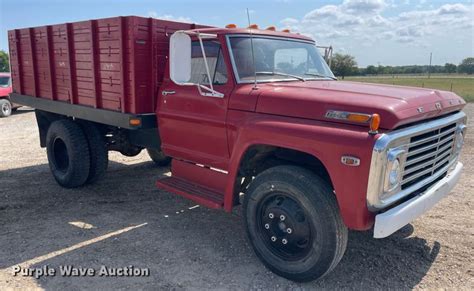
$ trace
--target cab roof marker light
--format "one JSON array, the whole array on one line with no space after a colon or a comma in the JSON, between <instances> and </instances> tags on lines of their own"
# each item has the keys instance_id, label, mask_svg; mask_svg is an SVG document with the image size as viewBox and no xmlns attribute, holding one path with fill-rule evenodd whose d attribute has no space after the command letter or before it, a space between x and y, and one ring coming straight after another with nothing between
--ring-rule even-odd
<instances>
[{"instance_id":1,"label":"cab roof marker light","mask_svg":"<svg viewBox=\"0 0 474 291\"><path fill-rule=\"evenodd\" d=\"M270 26L268 27L264 30L275 31L276 31L276 27L274 26Z\"/></svg>"},{"instance_id":2,"label":"cab roof marker light","mask_svg":"<svg viewBox=\"0 0 474 291\"><path fill-rule=\"evenodd\" d=\"M250 29L259 29L258 25L256 24L252 24L247 27Z\"/></svg>"},{"instance_id":3,"label":"cab roof marker light","mask_svg":"<svg viewBox=\"0 0 474 291\"><path fill-rule=\"evenodd\" d=\"M227 24L225 27L225 28L229 29L233 29L238 27L237 26L236 24Z\"/></svg>"},{"instance_id":4,"label":"cab roof marker light","mask_svg":"<svg viewBox=\"0 0 474 291\"><path fill-rule=\"evenodd\" d=\"M290 29L283 29L282 32L289 33L290 33Z\"/></svg>"}]
</instances>

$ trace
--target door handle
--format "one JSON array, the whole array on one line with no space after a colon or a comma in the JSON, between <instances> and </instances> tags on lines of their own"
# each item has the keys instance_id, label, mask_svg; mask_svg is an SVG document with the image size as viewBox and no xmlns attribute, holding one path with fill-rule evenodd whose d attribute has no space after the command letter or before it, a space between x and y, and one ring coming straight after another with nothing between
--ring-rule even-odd
<instances>
[{"instance_id":1,"label":"door handle","mask_svg":"<svg viewBox=\"0 0 474 291\"><path fill-rule=\"evenodd\" d=\"M163 90L162 93L163 96L171 95L177 93L174 91L167 91Z\"/></svg>"}]
</instances>

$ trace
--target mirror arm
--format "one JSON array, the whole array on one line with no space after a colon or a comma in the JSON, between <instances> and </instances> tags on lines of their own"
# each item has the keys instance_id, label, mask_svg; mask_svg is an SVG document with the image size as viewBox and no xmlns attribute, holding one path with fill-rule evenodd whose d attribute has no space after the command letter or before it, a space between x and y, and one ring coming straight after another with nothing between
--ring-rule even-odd
<instances>
[{"instance_id":1,"label":"mirror arm","mask_svg":"<svg viewBox=\"0 0 474 291\"><path fill-rule=\"evenodd\" d=\"M210 72L206 56L204 47L200 33L198 31L197 35L198 39L199 40L202 53L205 65L206 71L208 77L209 85L210 83L210 88L212 92L215 92L213 88L213 80L211 80Z\"/></svg>"},{"instance_id":2,"label":"mirror arm","mask_svg":"<svg viewBox=\"0 0 474 291\"><path fill-rule=\"evenodd\" d=\"M196 84L197 87L199 92L202 96L206 96L222 98L224 97L224 94L214 90L213 89L206 86L200 84ZM202 89L204 89L210 92L212 93L207 93L202 91Z\"/></svg>"}]
</instances>

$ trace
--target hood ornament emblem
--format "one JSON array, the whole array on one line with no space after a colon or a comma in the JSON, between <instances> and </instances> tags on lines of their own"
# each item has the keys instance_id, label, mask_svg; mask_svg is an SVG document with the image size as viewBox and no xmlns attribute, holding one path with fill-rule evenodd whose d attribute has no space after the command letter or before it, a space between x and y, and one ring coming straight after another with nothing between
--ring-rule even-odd
<instances>
[{"instance_id":1,"label":"hood ornament emblem","mask_svg":"<svg viewBox=\"0 0 474 291\"><path fill-rule=\"evenodd\" d=\"M435 106L437 110L441 110L442 108L442 107L441 103L437 102L436 104L435 102Z\"/></svg>"}]
</instances>

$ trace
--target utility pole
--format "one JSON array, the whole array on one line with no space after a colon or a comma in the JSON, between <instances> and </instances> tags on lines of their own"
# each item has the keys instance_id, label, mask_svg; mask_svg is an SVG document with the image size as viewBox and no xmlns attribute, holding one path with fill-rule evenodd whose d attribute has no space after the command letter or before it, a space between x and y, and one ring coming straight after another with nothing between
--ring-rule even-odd
<instances>
[{"instance_id":1,"label":"utility pole","mask_svg":"<svg viewBox=\"0 0 474 291\"><path fill-rule=\"evenodd\" d=\"M428 72L428 80L430 77L431 73L432 59L432 51L430 54L430 60Z\"/></svg>"}]
</instances>

